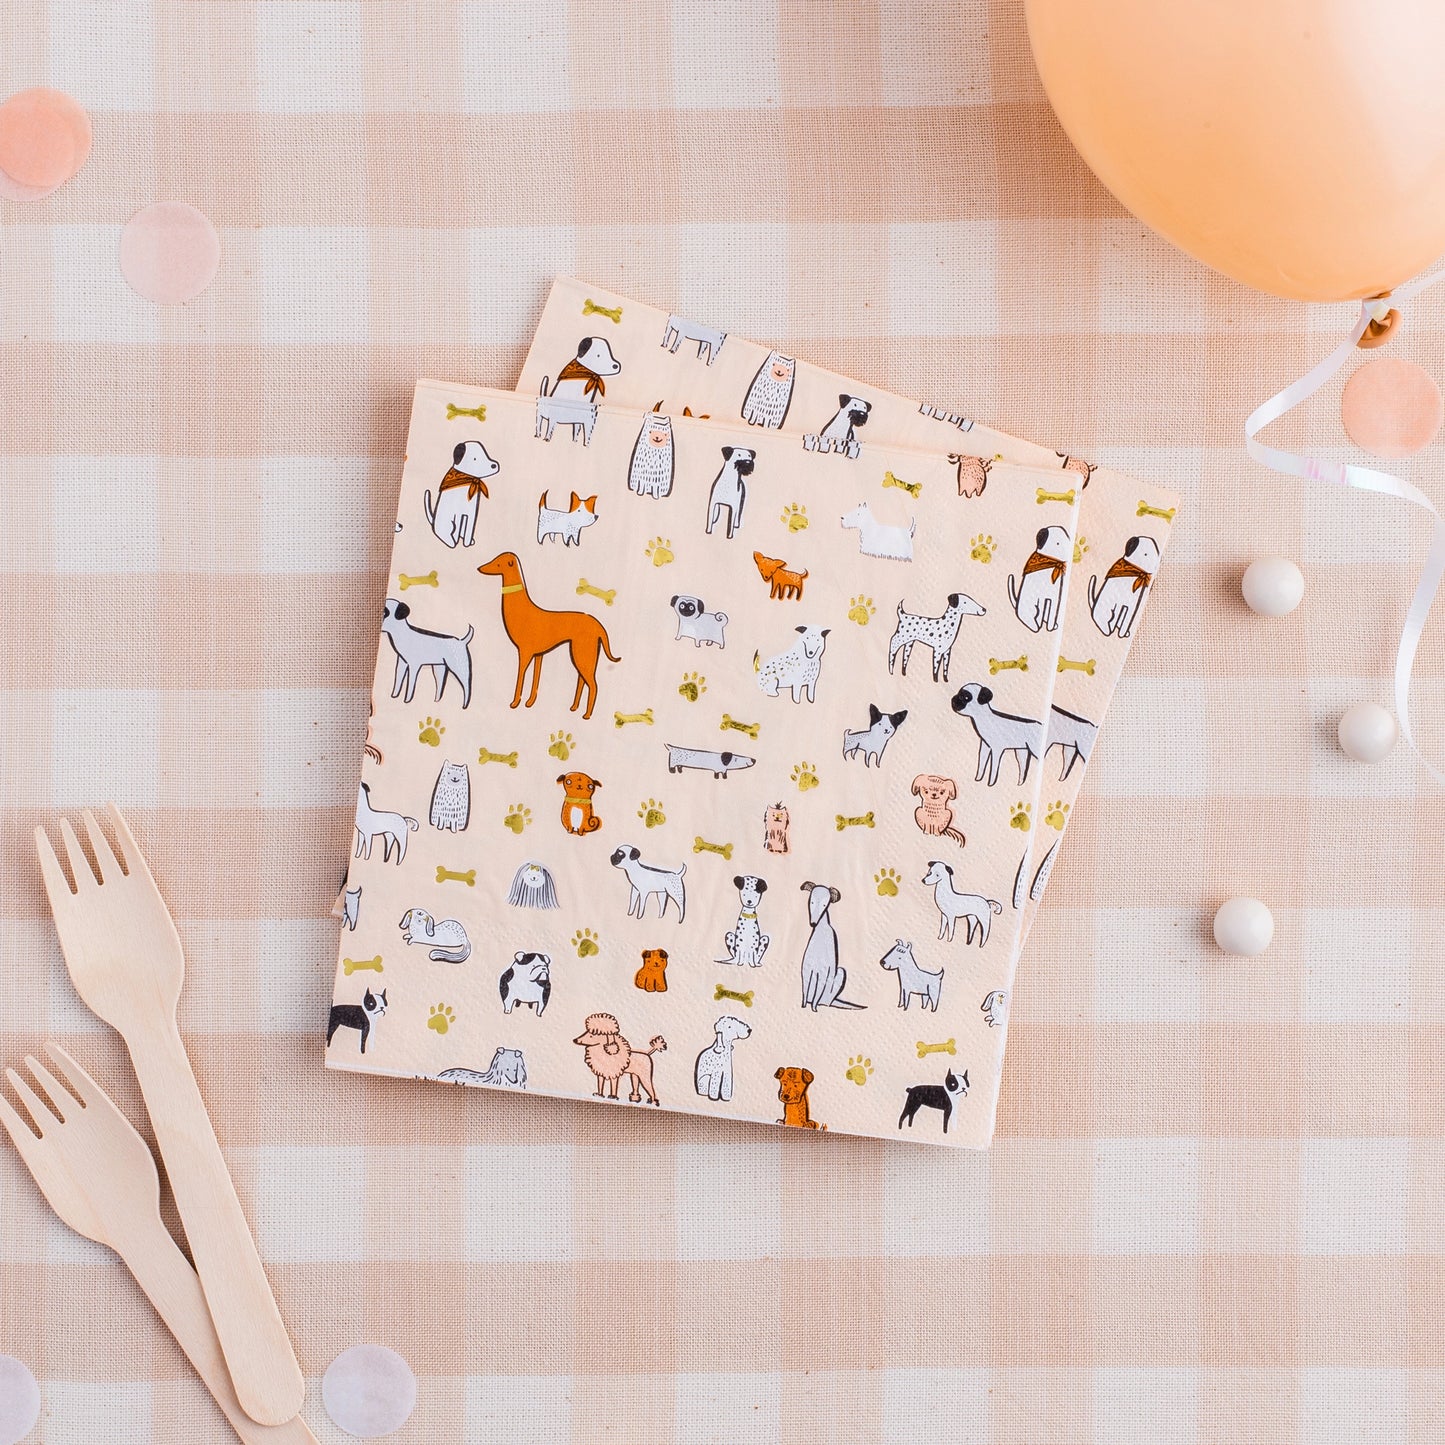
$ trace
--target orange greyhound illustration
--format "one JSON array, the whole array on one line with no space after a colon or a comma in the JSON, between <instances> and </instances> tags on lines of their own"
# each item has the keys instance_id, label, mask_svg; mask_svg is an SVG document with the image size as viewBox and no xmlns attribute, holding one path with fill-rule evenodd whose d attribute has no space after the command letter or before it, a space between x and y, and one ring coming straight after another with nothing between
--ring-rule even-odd
<instances>
[{"instance_id":1,"label":"orange greyhound illustration","mask_svg":"<svg viewBox=\"0 0 1445 1445\"><path fill-rule=\"evenodd\" d=\"M536 704L543 658L549 652L566 644L578 677L571 710L575 712L581 703L584 685L589 693L583 719L591 718L596 699L596 671L600 652L615 663L622 660L612 654L606 631L599 619L581 611L555 611L541 608L529 596L518 557L513 552L503 552L478 568L479 573L501 578L501 608L503 627L518 652L518 671L511 708L519 706L528 666L534 668L526 707Z\"/></svg>"}]
</instances>

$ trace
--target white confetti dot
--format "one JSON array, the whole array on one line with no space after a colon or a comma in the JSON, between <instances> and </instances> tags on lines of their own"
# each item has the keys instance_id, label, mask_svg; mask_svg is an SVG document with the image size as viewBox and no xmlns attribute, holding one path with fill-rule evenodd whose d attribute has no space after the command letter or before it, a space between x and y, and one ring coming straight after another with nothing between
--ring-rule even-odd
<instances>
[{"instance_id":1,"label":"white confetti dot","mask_svg":"<svg viewBox=\"0 0 1445 1445\"><path fill-rule=\"evenodd\" d=\"M338 1428L359 1438L375 1438L391 1434L404 1425L416 1406L417 1380L406 1360L398 1353L382 1345L361 1344L341 1352L325 1372L322 1383L322 1398L327 1414Z\"/></svg>"},{"instance_id":2,"label":"white confetti dot","mask_svg":"<svg viewBox=\"0 0 1445 1445\"><path fill-rule=\"evenodd\" d=\"M39 1419L42 1401L39 1387L33 1374L22 1361L7 1355L0 1355L0 1445L16 1445L30 1434Z\"/></svg>"},{"instance_id":3,"label":"white confetti dot","mask_svg":"<svg viewBox=\"0 0 1445 1445\"><path fill-rule=\"evenodd\" d=\"M1274 920L1270 909L1260 900L1243 897L1234 897L1222 904L1214 916L1213 931L1217 946L1226 953L1249 957L1257 956L1268 948L1272 940L1274 929Z\"/></svg>"}]
</instances>

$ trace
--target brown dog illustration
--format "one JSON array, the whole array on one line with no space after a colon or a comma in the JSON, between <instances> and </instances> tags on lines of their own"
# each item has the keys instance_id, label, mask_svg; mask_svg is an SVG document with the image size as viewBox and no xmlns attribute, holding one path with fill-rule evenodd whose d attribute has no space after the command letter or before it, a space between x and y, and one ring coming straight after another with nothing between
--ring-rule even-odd
<instances>
[{"instance_id":1,"label":"brown dog illustration","mask_svg":"<svg viewBox=\"0 0 1445 1445\"><path fill-rule=\"evenodd\" d=\"M596 670L601 652L613 663L622 660L612 654L608 635L600 619L580 611L554 611L538 606L529 596L518 557L512 552L504 552L478 567L479 573L501 578L501 612L504 629L519 654L517 676L511 708L519 706L528 667L532 667L532 681L526 704L530 709L537 700L542 662L547 653L566 644L578 679L570 711L576 711L581 704L585 686L588 696L583 718L591 718L596 699Z\"/></svg>"},{"instance_id":2,"label":"brown dog illustration","mask_svg":"<svg viewBox=\"0 0 1445 1445\"><path fill-rule=\"evenodd\" d=\"M993 459L963 454L948 454L948 461L956 465L957 475L958 495L964 497L974 497L982 494L986 486L988 474L993 463Z\"/></svg>"},{"instance_id":3,"label":"brown dog illustration","mask_svg":"<svg viewBox=\"0 0 1445 1445\"><path fill-rule=\"evenodd\" d=\"M667 992L666 970L669 958L667 950L658 948L642 949L642 965L636 973L634 980L635 987L646 992Z\"/></svg>"},{"instance_id":4,"label":"brown dog illustration","mask_svg":"<svg viewBox=\"0 0 1445 1445\"><path fill-rule=\"evenodd\" d=\"M652 1078L654 1054L667 1050L665 1039L659 1034L651 1039L647 1050L635 1050L621 1034L617 1019L611 1014L599 1013L587 1016L583 1031L573 1042L585 1047L584 1061L597 1079L596 1097L616 1099L619 1082L624 1075L632 1079L630 1098L632 1102L641 1102L640 1089L645 1091L651 1104L658 1105L658 1100Z\"/></svg>"},{"instance_id":5,"label":"brown dog illustration","mask_svg":"<svg viewBox=\"0 0 1445 1445\"><path fill-rule=\"evenodd\" d=\"M921 774L912 781L911 794L922 799L915 811L915 822L925 835L946 837L963 846L966 840L963 834L953 827L953 812L949 804L957 798L957 783L952 779L941 775Z\"/></svg>"},{"instance_id":6,"label":"brown dog illustration","mask_svg":"<svg viewBox=\"0 0 1445 1445\"><path fill-rule=\"evenodd\" d=\"M780 802L768 805L764 809L765 833L764 849L770 853L787 854L790 850L789 838L790 818L789 810Z\"/></svg>"},{"instance_id":7,"label":"brown dog illustration","mask_svg":"<svg viewBox=\"0 0 1445 1445\"><path fill-rule=\"evenodd\" d=\"M1073 472L1081 477L1083 488L1087 488L1091 476L1096 469L1095 465L1081 458L1071 456L1062 452L1055 452L1060 457L1063 470Z\"/></svg>"},{"instance_id":8,"label":"brown dog illustration","mask_svg":"<svg viewBox=\"0 0 1445 1445\"><path fill-rule=\"evenodd\" d=\"M602 819L593 812L592 796L602 784L583 772L574 771L559 775L556 781L564 787L564 798L561 810L561 821L565 831L571 834L581 836L595 831L602 826Z\"/></svg>"},{"instance_id":9,"label":"brown dog illustration","mask_svg":"<svg viewBox=\"0 0 1445 1445\"><path fill-rule=\"evenodd\" d=\"M790 570L782 559L770 558L755 550L753 557L762 579L770 584L770 598L781 600L793 599L802 600L804 582L809 573L806 569L802 571Z\"/></svg>"},{"instance_id":10,"label":"brown dog illustration","mask_svg":"<svg viewBox=\"0 0 1445 1445\"><path fill-rule=\"evenodd\" d=\"M802 1128L827 1130L827 1125L818 1123L810 1118L807 1090L814 1080L813 1072L805 1068L790 1066L777 1068L774 1076L779 1082L778 1096L784 1107L784 1117L776 1122L783 1125Z\"/></svg>"}]
</instances>

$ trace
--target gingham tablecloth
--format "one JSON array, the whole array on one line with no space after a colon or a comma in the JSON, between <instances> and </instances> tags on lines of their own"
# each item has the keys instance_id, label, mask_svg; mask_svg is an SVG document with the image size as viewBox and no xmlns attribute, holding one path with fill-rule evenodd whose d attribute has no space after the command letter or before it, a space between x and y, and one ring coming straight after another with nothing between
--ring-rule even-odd
<instances>
[{"instance_id":1,"label":"gingham tablecloth","mask_svg":"<svg viewBox=\"0 0 1445 1445\"><path fill-rule=\"evenodd\" d=\"M58 1037L144 1122L118 1043L76 1000L46 916L28 835L63 809L114 797L127 811L172 902L190 959L181 1024L312 1388L306 1415L332 1441L314 1384L337 1351L361 1340L393 1344L420 1375L420 1405L399 1441L637 1442L1099 1442L1435 1442L1445 1410L1440 938L1445 804L1402 748L1379 768L1347 764L1331 741L1342 705L1387 694L1394 639L1426 533L1394 503L1275 479L1243 458L1241 417L1326 349L1354 308L1302 308L1243 293L1156 240L1100 190L1056 127L1031 69L1019 4L468 3L464 0L11 0L0 16L0 91L51 82L91 109L96 149L81 176L42 204L0 206L0 1059ZM981 1156L325 1073L320 1049L337 925L328 917L346 852L407 409L418 374L510 385L553 273L575 273L1183 490L1188 506L1019 974L997 1145ZM8 1145L0 1151L0 1350L27 1360L45 1385L44 1445L225 1439L228 1430L118 1264L56 1225ZM126 290L114 262L120 225L142 204L175 197L199 205L220 228L225 260L213 289L184 309L158 310ZM1277 940L1259 961L1223 960L1207 937L1213 906L1236 891L1271 902ZM1241 566L1271 552L1300 560L1309 591L1291 619L1256 620L1237 599ZM1335 387L1277 429L1288 442L1345 457ZM1391 350L1445 374L1445 302L1426 299ZM1445 756L1441 633L1429 632L1416 695L1427 745ZM1438 445L1408 471L1440 496Z\"/></svg>"}]
</instances>

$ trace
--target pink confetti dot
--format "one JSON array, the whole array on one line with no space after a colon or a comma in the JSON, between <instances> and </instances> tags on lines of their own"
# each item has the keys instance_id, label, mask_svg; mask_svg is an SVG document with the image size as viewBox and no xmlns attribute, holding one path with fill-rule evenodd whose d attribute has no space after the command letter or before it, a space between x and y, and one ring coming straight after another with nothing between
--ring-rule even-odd
<instances>
[{"instance_id":1,"label":"pink confetti dot","mask_svg":"<svg viewBox=\"0 0 1445 1445\"><path fill-rule=\"evenodd\" d=\"M190 301L206 290L214 278L220 262L220 240L210 220L200 211L184 202L171 201L154 203L135 214L122 231L118 260L124 280L141 296L158 304L169 305Z\"/></svg>"},{"instance_id":2,"label":"pink confetti dot","mask_svg":"<svg viewBox=\"0 0 1445 1445\"><path fill-rule=\"evenodd\" d=\"M327 1369L322 1380L323 1404L332 1422L340 1429L359 1438L375 1438L391 1434L402 1427L413 1412L417 1398L417 1380L404 1357L384 1346L363 1343L341 1352Z\"/></svg>"},{"instance_id":3,"label":"pink confetti dot","mask_svg":"<svg viewBox=\"0 0 1445 1445\"><path fill-rule=\"evenodd\" d=\"M90 152L92 136L90 119L84 108L63 92L41 87L17 92L0 105L0 171L20 187L52 189L73 177L83 165Z\"/></svg>"},{"instance_id":4,"label":"pink confetti dot","mask_svg":"<svg viewBox=\"0 0 1445 1445\"><path fill-rule=\"evenodd\" d=\"M18 202L28 202L42 199L52 194L59 189L59 184L47 186L24 186L0 170L0 198Z\"/></svg>"},{"instance_id":5,"label":"pink confetti dot","mask_svg":"<svg viewBox=\"0 0 1445 1445\"><path fill-rule=\"evenodd\" d=\"M7 1355L0 1355L0 1445L16 1445L32 1432L39 1418L42 1401L39 1387L33 1374L22 1361Z\"/></svg>"},{"instance_id":6,"label":"pink confetti dot","mask_svg":"<svg viewBox=\"0 0 1445 1445\"><path fill-rule=\"evenodd\" d=\"M1401 458L1416 454L1434 440L1442 425L1442 397L1436 382L1420 366L1400 358L1384 357L1367 363L1353 374L1343 390L1340 415L1347 434L1359 446L1383 458Z\"/></svg>"}]
</instances>

